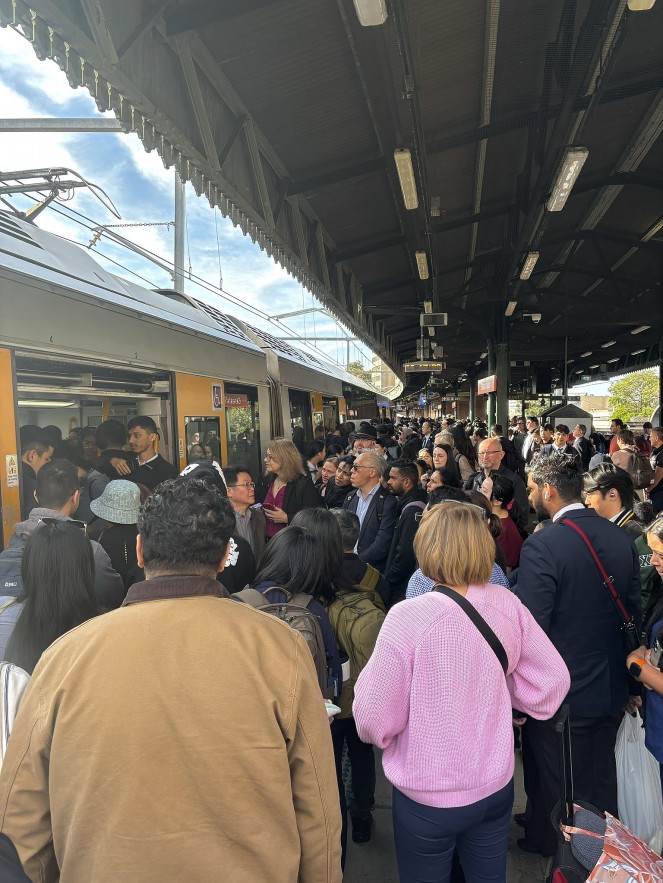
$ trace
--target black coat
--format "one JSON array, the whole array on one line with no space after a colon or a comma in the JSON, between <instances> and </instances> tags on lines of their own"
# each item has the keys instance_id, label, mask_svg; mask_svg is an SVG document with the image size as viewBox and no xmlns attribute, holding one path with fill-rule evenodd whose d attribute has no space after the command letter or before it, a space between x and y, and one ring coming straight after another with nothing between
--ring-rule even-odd
<instances>
[{"instance_id":1,"label":"black coat","mask_svg":"<svg viewBox=\"0 0 663 883\"><path fill-rule=\"evenodd\" d=\"M372 498L362 523L357 548L357 554L361 560L381 571L384 569L389 555L393 533L397 518L397 501L395 497L380 486ZM359 501L356 490L352 489L345 497L342 507L356 513ZM379 518L378 502L382 512Z\"/></svg>"},{"instance_id":2,"label":"black coat","mask_svg":"<svg viewBox=\"0 0 663 883\"><path fill-rule=\"evenodd\" d=\"M629 692L629 679L625 665L626 651L621 619L608 591L604 586L597 567L584 543L570 526L552 522L545 530L533 534L523 544L515 585L516 594L530 610L563 658L571 674L571 686L568 698L573 716L600 717L618 714L626 705ZM629 614L634 616L639 630L642 619L638 555L631 539L622 529L588 509L578 509L561 516L578 524L592 544L607 573L614 578L614 584Z\"/></svg>"},{"instance_id":3,"label":"black coat","mask_svg":"<svg viewBox=\"0 0 663 883\"><path fill-rule=\"evenodd\" d=\"M521 532L527 529L529 518L529 500L524 482L516 473L506 467L501 463L499 470L492 470L507 480L512 485L514 492L514 498L519 510L518 517L516 524ZM480 490L485 478L483 470L479 470L472 475L466 482L464 486L464 490Z\"/></svg>"},{"instance_id":4,"label":"black coat","mask_svg":"<svg viewBox=\"0 0 663 883\"><path fill-rule=\"evenodd\" d=\"M329 509L338 508L342 508L344 500L352 487L348 485L341 487L337 486L333 477L328 480L325 494L323 498L324 505Z\"/></svg>"},{"instance_id":5,"label":"black coat","mask_svg":"<svg viewBox=\"0 0 663 883\"><path fill-rule=\"evenodd\" d=\"M408 583L410 578L417 568L417 564L413 546L413 542L423 511L422 507L408 505L416 501L426 503L427 499L426 494L421 490L417 488L398 498L397 509L397 520L394 530L388 558L383 573L390 586L390 606L404 599Z\"/></svg>"},{"instance_id":6,"label":"black coat","mask_svg":"<svg viewBox=\"0 0 663 883\"><path fill-rule=\"evenodd\" d=\"M309 475L301 475L294 481L286 485L282 509L288 516L288 523L291 523L295 515L303 509L310 508L325 507L325 502L316 489ZM269 488L275 477L273 473L261 477L256 487L255 496L257 502L263 503Z\"/></svg>"}]
</instances>

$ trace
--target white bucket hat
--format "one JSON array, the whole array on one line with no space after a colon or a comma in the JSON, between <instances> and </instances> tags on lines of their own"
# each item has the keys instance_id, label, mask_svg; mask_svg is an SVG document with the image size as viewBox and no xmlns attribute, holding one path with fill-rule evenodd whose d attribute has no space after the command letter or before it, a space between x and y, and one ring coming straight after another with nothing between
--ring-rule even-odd
<instances>
[{"instance_id":1,"label":"white bucket hat","mask_svg":"<svg viewBox=\"0 0 663 883\"><path fill-rule=\"evenodd\" d=\"M90 502L90 509L97 516L109 522L119 524L136 524L140 506L140 489L135 483L124 480L112 480L105 488L101 496Z\"/></svg>"}]
</instances>

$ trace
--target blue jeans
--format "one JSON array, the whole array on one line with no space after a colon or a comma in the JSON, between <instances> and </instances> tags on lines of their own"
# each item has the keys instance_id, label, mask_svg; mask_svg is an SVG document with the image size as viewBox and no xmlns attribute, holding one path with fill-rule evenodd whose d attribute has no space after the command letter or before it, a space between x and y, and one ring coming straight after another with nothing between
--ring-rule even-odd
<instances>
[{"instance_id":1,"label":"blue jeans","mask_svg":"<svg viewBox=\"0 0 663 883\"><path fill-rule=\"evenodd\" d=\"M452 808L438 808L419 804L395 789L393 797L393 823L400 883L447 883L450 876L454 848L457 848L467 883L505 883L509 825L514 797L513 780L508 785L496 793L471 805Z\"/></svg>"}]
</instances>

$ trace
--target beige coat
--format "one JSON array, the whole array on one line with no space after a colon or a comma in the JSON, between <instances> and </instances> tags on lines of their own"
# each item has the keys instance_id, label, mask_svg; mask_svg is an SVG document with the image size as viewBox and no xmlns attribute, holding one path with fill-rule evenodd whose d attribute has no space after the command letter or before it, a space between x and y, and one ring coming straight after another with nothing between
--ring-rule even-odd
<instances>
[{"instance_id":1,"label":"beige coat","mask_svg":"<svg viewBox=\"0 0 663 883\"><path fill-rule=\"evenodd\" d=\"M172 597L171 582L160 600L141 600L88 622L62 637L45 653L35 671L17 719L0 777L0 829L14 841L31 881L73 883L214 883L341 883L339 800L329 726L309 649L300 635L276 618L229 599L213 596L221 587L212 581L189 577L177 581L209 584L193 597ZM160 578L139 585L151 587L168 582Z\"/></svg>"}]
</instances>

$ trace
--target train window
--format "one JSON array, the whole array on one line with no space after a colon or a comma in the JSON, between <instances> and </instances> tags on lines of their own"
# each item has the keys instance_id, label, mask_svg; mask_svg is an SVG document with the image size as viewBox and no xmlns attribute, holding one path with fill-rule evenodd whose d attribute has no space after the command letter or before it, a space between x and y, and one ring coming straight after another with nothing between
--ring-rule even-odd
<instances>
[{"instance_id":1,"label":"train window","mask_svg":"<svg viewBox=\"0 0 663 883\"><path fill-rule=\"evenodd\" d=\"M228 442L228 456L230 464L245 465L254 479L261 473L260 448L260 428L258 404L258 389L254 387L226 383L224 388L227 438Z\"/></svg>"},{"instance_id":2,"label":"train window","mask_svg":"<svg viewBox=\"0 0 663 883\"><path fill-rule=\"evenodd\" d=\"M193 462L205 459L212 459L221 462L220 441L220 422L218 417L184 417L185 424L187 459L187 463Z\"/></svg>"}]
</instances>

